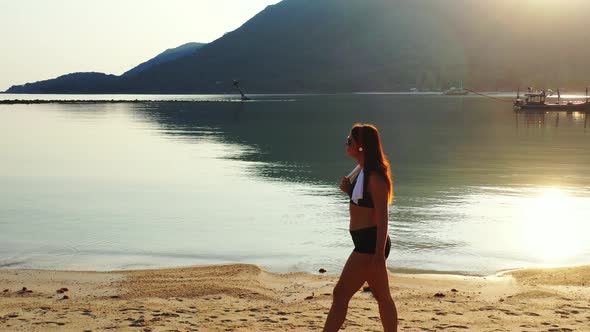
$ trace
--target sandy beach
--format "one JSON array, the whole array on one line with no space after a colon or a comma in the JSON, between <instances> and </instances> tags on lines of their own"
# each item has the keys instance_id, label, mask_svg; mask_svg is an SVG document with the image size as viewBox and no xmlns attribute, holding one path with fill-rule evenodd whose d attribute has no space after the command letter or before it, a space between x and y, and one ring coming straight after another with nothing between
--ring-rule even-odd
<instances>
[{"instance_id":1,"label":"sandy beach","mask_svg":"<svg viewBox=\"0 0 590 332\"><path fill-rule=\"evenodd\" d=\"M276 274L265 271L254 265L241 264L153 270L110 272L72 272L29 270L0 270L0 330L5 331L241 331L317 331L321 329L331 302L331 291L337 279L336 275L301 273ZM565 268L509 271L486 277L461 276L455 275L391 274L391 289L398 307L401 331L588 331L590 326L590 266ZM344 329L348 331L381 331L377 306L369 290L361 289L352 299Z\"/></svg>"}]
</instances>

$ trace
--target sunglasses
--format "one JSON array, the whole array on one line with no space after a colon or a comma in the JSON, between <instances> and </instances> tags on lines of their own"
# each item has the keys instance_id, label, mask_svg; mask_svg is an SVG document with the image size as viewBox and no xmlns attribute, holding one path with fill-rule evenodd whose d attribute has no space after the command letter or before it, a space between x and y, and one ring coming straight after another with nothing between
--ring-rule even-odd
<instances>
[{"instance_id":1,"label":"sunglasses","mask_svg":"<svg viewBox=\"0 0 590 332\"><path fill-rule=\"evenodd\" d=\"M345 144L346 146L350 146L352 143L352 138L349 136L348 136Z\"/></svg>"}]
</instances>

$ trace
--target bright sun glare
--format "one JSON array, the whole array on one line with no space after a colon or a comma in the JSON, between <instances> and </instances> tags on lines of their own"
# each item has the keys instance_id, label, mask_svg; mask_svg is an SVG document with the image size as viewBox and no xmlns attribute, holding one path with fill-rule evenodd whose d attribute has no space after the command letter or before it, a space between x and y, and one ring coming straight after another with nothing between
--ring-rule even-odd
<instances>
[{"instance_id":1,"label":"bright sun glare","mask_svg":"<svg viewBox=\"0 0 590 332\"><path fill-rule=\"evenodd\" d=\"M583 213L576 205L577 197L570 196L557 188L543 188L539 194L528 199L521 205L522 219L523 244L530 253L547 263L557 263L561 260L577 255L583 249L584 241L584 220Z\"/></svg>"}]
</instances>

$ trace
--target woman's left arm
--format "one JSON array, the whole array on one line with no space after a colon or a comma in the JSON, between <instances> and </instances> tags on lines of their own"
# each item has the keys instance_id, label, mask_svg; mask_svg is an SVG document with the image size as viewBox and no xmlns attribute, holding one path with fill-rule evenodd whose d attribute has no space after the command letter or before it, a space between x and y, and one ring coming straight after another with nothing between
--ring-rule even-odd
<instances>
[{"instance_id":1,"label":"woman's left arm","mask_svg":"<svg viewBox=\"0 0 590 332\"><path fill-rule=\"evenodd\" d=\"M388 233L388 209L389 187L385 179L378 175L372 174L369 178L369 189L372 195L374 204L374 218L376 219L377 229L377 238L375 255L384 258L385 254L385 250Z\"/></svg>"}]
</instances>

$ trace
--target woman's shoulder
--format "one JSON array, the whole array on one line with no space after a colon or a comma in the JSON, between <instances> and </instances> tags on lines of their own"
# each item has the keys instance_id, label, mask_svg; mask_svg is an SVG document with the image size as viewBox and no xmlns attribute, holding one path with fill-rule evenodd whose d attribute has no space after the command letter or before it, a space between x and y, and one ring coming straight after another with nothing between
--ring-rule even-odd
<instances>
[{"instance_id":1,"label":"woman's shoulder","mask_svg":"<svg viewBox=\"0 0 590 332\"><path fill-rule=\"evenodd\" d=\"M386 176L380 173L375 171L370 171L372 172L367 172L365 175L367 178L369 185L374 186L387 186L388 182Z\"/></svg>"},{"instance_id":2,"label":"woman's shoulder","mask_svg":"<svg viewBox=\"0 0 590 332\"><path fill-rule=\"evenodd\" d=\"M364 172L366 177L371 180L371 179L375 179L372 181L382 181L387 182L387 176L377 171L367 171L365 170Z\"/></svg>"}]
</instances>

